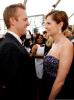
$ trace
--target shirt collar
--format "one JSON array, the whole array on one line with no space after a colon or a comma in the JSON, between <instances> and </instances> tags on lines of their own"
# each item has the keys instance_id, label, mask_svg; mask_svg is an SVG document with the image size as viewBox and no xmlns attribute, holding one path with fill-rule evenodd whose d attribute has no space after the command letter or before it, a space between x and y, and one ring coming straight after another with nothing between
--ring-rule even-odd
<instances>
[{"instance_id":1,"label":"shirt collar","mask_svg":"<svg viewBox=\"0 0 74 100\"><path fill-rule=\"evenodd\" d=\"M18 35L8 30L7 32L10 34L12 34L22 45L22 41Z\"/></svg>"}]
</instances>

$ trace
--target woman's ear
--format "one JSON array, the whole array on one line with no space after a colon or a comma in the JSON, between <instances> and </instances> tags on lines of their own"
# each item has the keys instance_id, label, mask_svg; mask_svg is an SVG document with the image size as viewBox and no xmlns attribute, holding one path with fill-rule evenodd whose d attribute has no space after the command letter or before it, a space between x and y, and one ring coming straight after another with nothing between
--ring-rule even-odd
<instances>
[{"instance_id":1,"label":"woman's ear","mask_svg":"<svg viewBox=\"0 0 74 100\"><path fill-rule=\"evenodd\" d=\"M59 24L59 26L62 30L63 24L62 20Z\"/></svg>"},{"instance_id":2,"label":"woman's ear","mask_svg":"<svg viewBox=\"0 0 74 100\"><path fill-rule=\"evenodd\" d=\"M61 33L62 32L63 22L61 21L58 25L58 33Z\"/></svg>"}]
</instances>

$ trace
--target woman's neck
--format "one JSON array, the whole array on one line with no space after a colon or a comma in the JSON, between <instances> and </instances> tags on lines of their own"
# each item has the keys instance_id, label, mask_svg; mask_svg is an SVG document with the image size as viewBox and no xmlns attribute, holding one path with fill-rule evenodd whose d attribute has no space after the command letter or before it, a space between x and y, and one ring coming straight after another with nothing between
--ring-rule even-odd
<instances>
[{"instance_id":1,"label":"woman's neck","mask_svg":"<svg viewBox=\"0 0 74 100\"><path fill-rule=\"evenodd\" d=\"M60 33L54 36L53 37L55 44L64 39L66 37L62 34L64 33Z\"/></svg>"}]
</instances>

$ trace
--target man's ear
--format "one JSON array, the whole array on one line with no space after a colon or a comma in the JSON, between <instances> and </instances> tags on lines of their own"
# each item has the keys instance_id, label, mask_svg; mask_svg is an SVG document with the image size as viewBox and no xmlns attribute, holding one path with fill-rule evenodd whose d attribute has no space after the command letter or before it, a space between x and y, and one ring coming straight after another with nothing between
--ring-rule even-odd
<instances>
[{"instance_id":1,"label":"man's ear","mask_svg":"<svg viewBox=\"0 0 74 100\"><path fill-rule=\"evenodd\" d=\"M10 25L14 25L13 26L15 25L15 20L12 16L10 19Z\"/></svg>"}]
</instances>

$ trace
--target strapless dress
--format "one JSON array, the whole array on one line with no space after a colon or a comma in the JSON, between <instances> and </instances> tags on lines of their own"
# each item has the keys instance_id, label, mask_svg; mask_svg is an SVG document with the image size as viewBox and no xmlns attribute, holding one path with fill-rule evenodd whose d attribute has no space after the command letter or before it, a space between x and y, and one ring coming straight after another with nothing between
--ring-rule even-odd
<instances>
[{"instance_id":1,"label":"strapless dress","mask_svg":"<svg viewBox=\"0 0 74 100\"><path fill-rule=\"evenodd\" d=\"M44 66L43 67L45 72L50 75L56 77L58 69L59 63L59 59L54 57L50 55L49 56L45 55L47 56L44 56L43 60L43 64Z\"/></svg>"}]
</instances>

